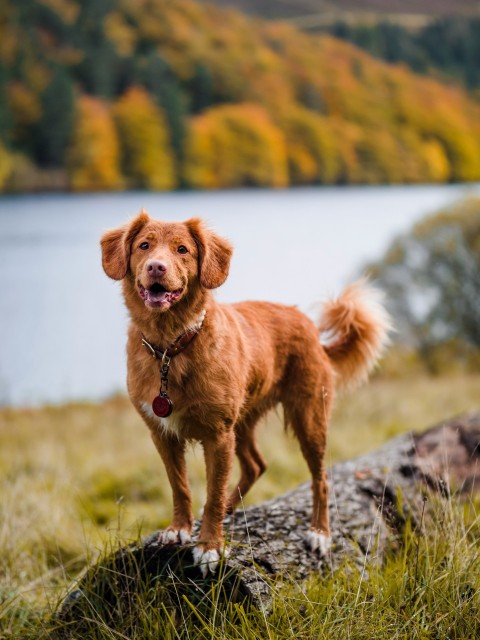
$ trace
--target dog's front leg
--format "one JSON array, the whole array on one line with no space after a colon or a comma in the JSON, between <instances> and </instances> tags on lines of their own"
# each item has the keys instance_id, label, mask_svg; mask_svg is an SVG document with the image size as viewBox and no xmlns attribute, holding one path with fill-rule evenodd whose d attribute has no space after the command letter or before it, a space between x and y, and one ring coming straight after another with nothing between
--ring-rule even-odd
<instances>
[{"instance_id":1,"label":"dog's front leg","mask_svg":"<svg viewBox=\"0 0 480 640\"><path fill-rule=\"evenodd\" d=\"M228 482L232 469L235 445L235 436L233 430L223 431L203 440L207 477L207 497L203 513L203 518L198 543L193 551L195 565L199 565L203 575L207 575L209 571L214 573L216 569L221 555L224 550L223 521L225 517L228 497Z\"/></svg>"},{"instance_id":2,"label":"dog's front leg","mask_svg":"<svg viewBox=\"0 0 480 640\"><path fill-rule=\"evenodd\" d=\"M171 544L178 543L185 544L191 541L191 534L193 523L193 514L185 460L186 442L170 435L159 433L156 429L151 431L153 441L164 463L171 487L173 499L173 519L171 525L159 534L159 542L163 544Z\"/></svg>"}]
</instances>

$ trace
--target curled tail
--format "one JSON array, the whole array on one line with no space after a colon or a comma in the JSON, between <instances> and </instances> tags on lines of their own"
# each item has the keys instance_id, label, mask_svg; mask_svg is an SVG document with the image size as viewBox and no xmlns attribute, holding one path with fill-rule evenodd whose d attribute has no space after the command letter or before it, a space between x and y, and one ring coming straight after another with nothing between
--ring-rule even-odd
<instances>
[{"instance_id":1,"label":"curled tail","mask_svg":"<svg viewBox=\"0 0 480 640\"><path fill-rule=\"evenodd\" d=\"M392 327L390 318L382 304L382 293L368 284L364 279L347 287L339 297L324 304L322 315L320 319L319 330L322 335L322 344L338 375L339 386L351 387L365 380L377 361L388 341L388 334Z\"/></svg>"}]
</instances>

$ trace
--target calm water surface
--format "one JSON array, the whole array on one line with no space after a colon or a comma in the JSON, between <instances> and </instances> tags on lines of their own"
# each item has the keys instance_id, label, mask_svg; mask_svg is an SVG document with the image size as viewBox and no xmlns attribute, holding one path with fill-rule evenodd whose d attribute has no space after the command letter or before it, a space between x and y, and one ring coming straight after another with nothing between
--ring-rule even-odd
<instances>
[{"instance_id":1,"label":"calm water surface","mask_svg":"<svg viewBox=\"0 0 480 640\"><path fill-rule=\"evenodd\" d=\"M127 315L122 303L119 284L107 279L101 267L98 239L103 231L120 224L144 207L154 216L169 220L178 220L201 215L220 233L232 240L235 250L229 281L216 293L219 300L265 299L296 305L314 317L316 303L327 295L338 293L343 285L357 275L362 264L380 257L394 236L423 216L468 194L480 195L480 185L459 186L330 188L312 188L277 191L246 190L225 192L156 194L139 192L117 194L16 196L0 198L0 404L30 405L68 400L97 399L125 388L125 339Z\"/></svg>"}]
</instances>

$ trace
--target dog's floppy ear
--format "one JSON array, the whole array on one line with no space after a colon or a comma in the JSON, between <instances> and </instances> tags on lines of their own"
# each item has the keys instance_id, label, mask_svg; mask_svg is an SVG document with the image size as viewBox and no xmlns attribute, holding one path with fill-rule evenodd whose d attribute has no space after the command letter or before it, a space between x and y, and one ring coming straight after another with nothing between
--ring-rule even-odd
<instances>
[{"instance_id":1,"label":"dog's floppy ear","mask_svg":"<svg viewBox=\"0 0 480 640\"><path fill-rule=\"evenodd\" d=\"M102 237L100 242L102 251L102 263L105 273L111 278L117 280L122 280L126 275L128 271L132 242L142 227L151 219L143 208L139 215L130 222L123 226L106 232Z\"/></svg>"},{"instance_id":2,"label":"dog's floppy ear","mask_svg":"<svg viewBox=\"0 0 480 640\"><path fill-rule=\"evenodd\" d=\"M200 218L193 218L186 221L187 226L198 247L199 277L201 286L208 289L213 289L222 285L225 281L228 275L231 257L233 252L233 248L229 241L223 238L212 231L206 228L203 222Z\"/></svg>"}]
</instances>

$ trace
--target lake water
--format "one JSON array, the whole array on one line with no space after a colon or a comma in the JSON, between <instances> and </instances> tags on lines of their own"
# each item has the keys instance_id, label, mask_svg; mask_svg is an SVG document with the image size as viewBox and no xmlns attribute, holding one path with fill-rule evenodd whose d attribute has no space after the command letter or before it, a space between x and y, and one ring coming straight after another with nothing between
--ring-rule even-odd
<instances>
[{"instance_id":1,"label":"lake water","mask_svg":"<svg viewBox=\"0 0 480 640\"><path fill-rule=\"evenodd\" d=\"M480 185L422 186L294 189L285 191L251 190L200 193L194 192L159 194L140 192L114 194L13 196L0 199L0 404L32 405L70 400L97 399L125 389L125 339L127 315L122 303L119 284L107 279L101 267L98 239L104 230L119 225L144 207L155 217L173 221L201 215L220 233L228 237L236 247L230 277L216 295L220 301L263 299L297 305L311 316L315 315L315 303L329 295L339 293L341 287L358 274L362 264L380 257L396 234L407 230L414 221L469 194L480 195Z\"/></svg>"}]
</instances>

